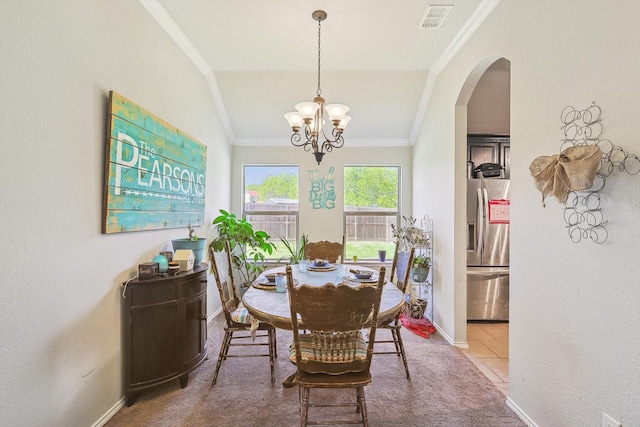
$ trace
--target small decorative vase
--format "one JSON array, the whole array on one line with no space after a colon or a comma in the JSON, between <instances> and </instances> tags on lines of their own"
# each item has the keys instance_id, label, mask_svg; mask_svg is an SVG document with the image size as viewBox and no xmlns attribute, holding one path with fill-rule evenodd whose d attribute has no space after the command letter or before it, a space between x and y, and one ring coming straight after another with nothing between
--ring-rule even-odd
<instances>
[{"instance_id":1,"label":"small decorative vase","mask_svg":"<svg viewBox=\"0 0 640 427\"><path fill-rule=\"evenodd\" d=\"M168 268L168 262L167 258L163 255L159 254L152 259L152 262L158 263L159 267L159 273L163 273L167 272Z\"/></svg>"}]
</instances>

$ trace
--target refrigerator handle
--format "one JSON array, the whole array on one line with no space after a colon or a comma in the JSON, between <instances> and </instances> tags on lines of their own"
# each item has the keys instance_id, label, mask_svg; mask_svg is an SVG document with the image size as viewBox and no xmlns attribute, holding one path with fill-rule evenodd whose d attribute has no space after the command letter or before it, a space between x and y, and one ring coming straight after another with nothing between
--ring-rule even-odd
<instances>
[{"instance_id":1,"label":"refrigerator handle","mask_svg":"<svg viewBox=\"0 0 640 427\"><path fill-rule=\"evenodd\" d=\"M482 236L483 243L487 238L486 234L488 233L489 225L489 201L487 189L483 187L482 192L483 190L483 199L482 197L483 205L483 213L484 229L484 233Z\"/></svg>"},{"instance_id":2,"label":"refrigerator handle","mask_svg":"<svg viewBox=\"0 0 640 427\"><path fill-rule=\"evenodd\" d=\"M484 204L483 200L482 189L478 188L477 191L477 203L476 226L477 224L475 236L476 242L476 255L481 256L482 249L484 238Z\"/></svg>"}]
</instances>

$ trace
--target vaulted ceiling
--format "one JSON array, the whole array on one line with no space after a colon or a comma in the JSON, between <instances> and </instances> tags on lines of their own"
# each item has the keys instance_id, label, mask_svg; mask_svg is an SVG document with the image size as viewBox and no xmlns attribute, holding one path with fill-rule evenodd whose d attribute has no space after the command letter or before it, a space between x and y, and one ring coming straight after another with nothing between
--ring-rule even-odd
<instances>
[{"instance_id":1,"label":"vaulted ceiling","mask_svg":"<svg viewBox=\"0 0 640 427\"><path fill-rule=\"evenodd\" d=\"M326 10L328 17L321 25L321 90L326 102L349 105L352 120L344 134L348 145L409 145L413 143L420 126L433 80L475 29L493 9L499 0L447 0L444 4L453 6L438 29L423 28L422 22L430 6L444 3L433 0L139 0L149 12L193 61L203 74L218 108L230 143L241 145L283 145L289 143L291 131L282 115L293 110L296 103L314 99L317 87L318 23L311 18L313 10Z\"/></svg>"}]
</instances>

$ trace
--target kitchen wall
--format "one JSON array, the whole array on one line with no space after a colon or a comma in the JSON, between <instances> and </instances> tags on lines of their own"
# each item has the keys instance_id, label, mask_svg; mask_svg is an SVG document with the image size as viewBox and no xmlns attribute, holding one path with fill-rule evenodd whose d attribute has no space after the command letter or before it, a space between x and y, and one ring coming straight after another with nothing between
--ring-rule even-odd
<instances>
[{"instance_id":1,"label":"kitchen wall","mask_svg":"<svg viewBox=\"0 0 640 427\"><path fill-rule=\"evenodd\" d=\"M603 411L626 426L640 425L640 352L640 336L636 330L640 320L640 293L637 286L640 269L637 246L640 230L637 215L640 209L640 175L612 174L601 194L603 212L607 215L609 239L601 246L588 241L572 243L567 234L561 204L549 199L545 209L527 168L536 156L558 154L562 138L560 114L565 107L586 108L594 101L603 109L604 136L631 153L640 154L640 78L640 26L640 3L635 1L516 1L502 0L444 70L438 75L414 152L413 183L422 183L422 193L413 199L413 214L430 211L434 220L435 243L434 290L434 316L440 332L454 343L466 344L465 233L464 220L467 117L467 104L478 77L489 65L503 56L511 62L511 171L512 197L510 349L510 381L508 404L532 426L600 426Z\"/></svg>"},{"instance_id":2,"label":"kitchen wall","mask_svg":"<svg viewBox=\"0 0 640 427\"><path fill-rule=\"evenodd\" d=\"M107 128L108 91L117 91L208 146L208 170L205 220L210 222L218 208L229 208L230 151L205 79L138 1L0 1L0 184L0 257L3 261L0 318L0 424L10 426L91 426L122 405L121 286L141 262L145 262L169 245L172 238L186 237L186 229L101 235L104 153ZM210 276L208 312L213 314L219 305L217 291ZM197 230L201 236L214 235L209 223Z\"/></svg>"}]
</instances>

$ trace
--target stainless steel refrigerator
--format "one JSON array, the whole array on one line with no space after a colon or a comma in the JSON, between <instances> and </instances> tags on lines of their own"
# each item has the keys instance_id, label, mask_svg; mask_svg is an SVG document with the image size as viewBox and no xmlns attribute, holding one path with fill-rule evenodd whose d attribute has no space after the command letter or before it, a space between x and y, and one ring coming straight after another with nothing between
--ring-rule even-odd
<instances>
[{"instance_id":1,"label":"stainless steel refrigerator","mask_svg":"<svg viewBox=\"0 0 640 427\"><path fill-rule=\"evenodd\" d=\"M509 194L510 180L501 178L482 178L478 179L468 179L467 184L467 320L509 321L509 244L510 234L509 213L510 203Z\"/></svg>"}]
</instances>

